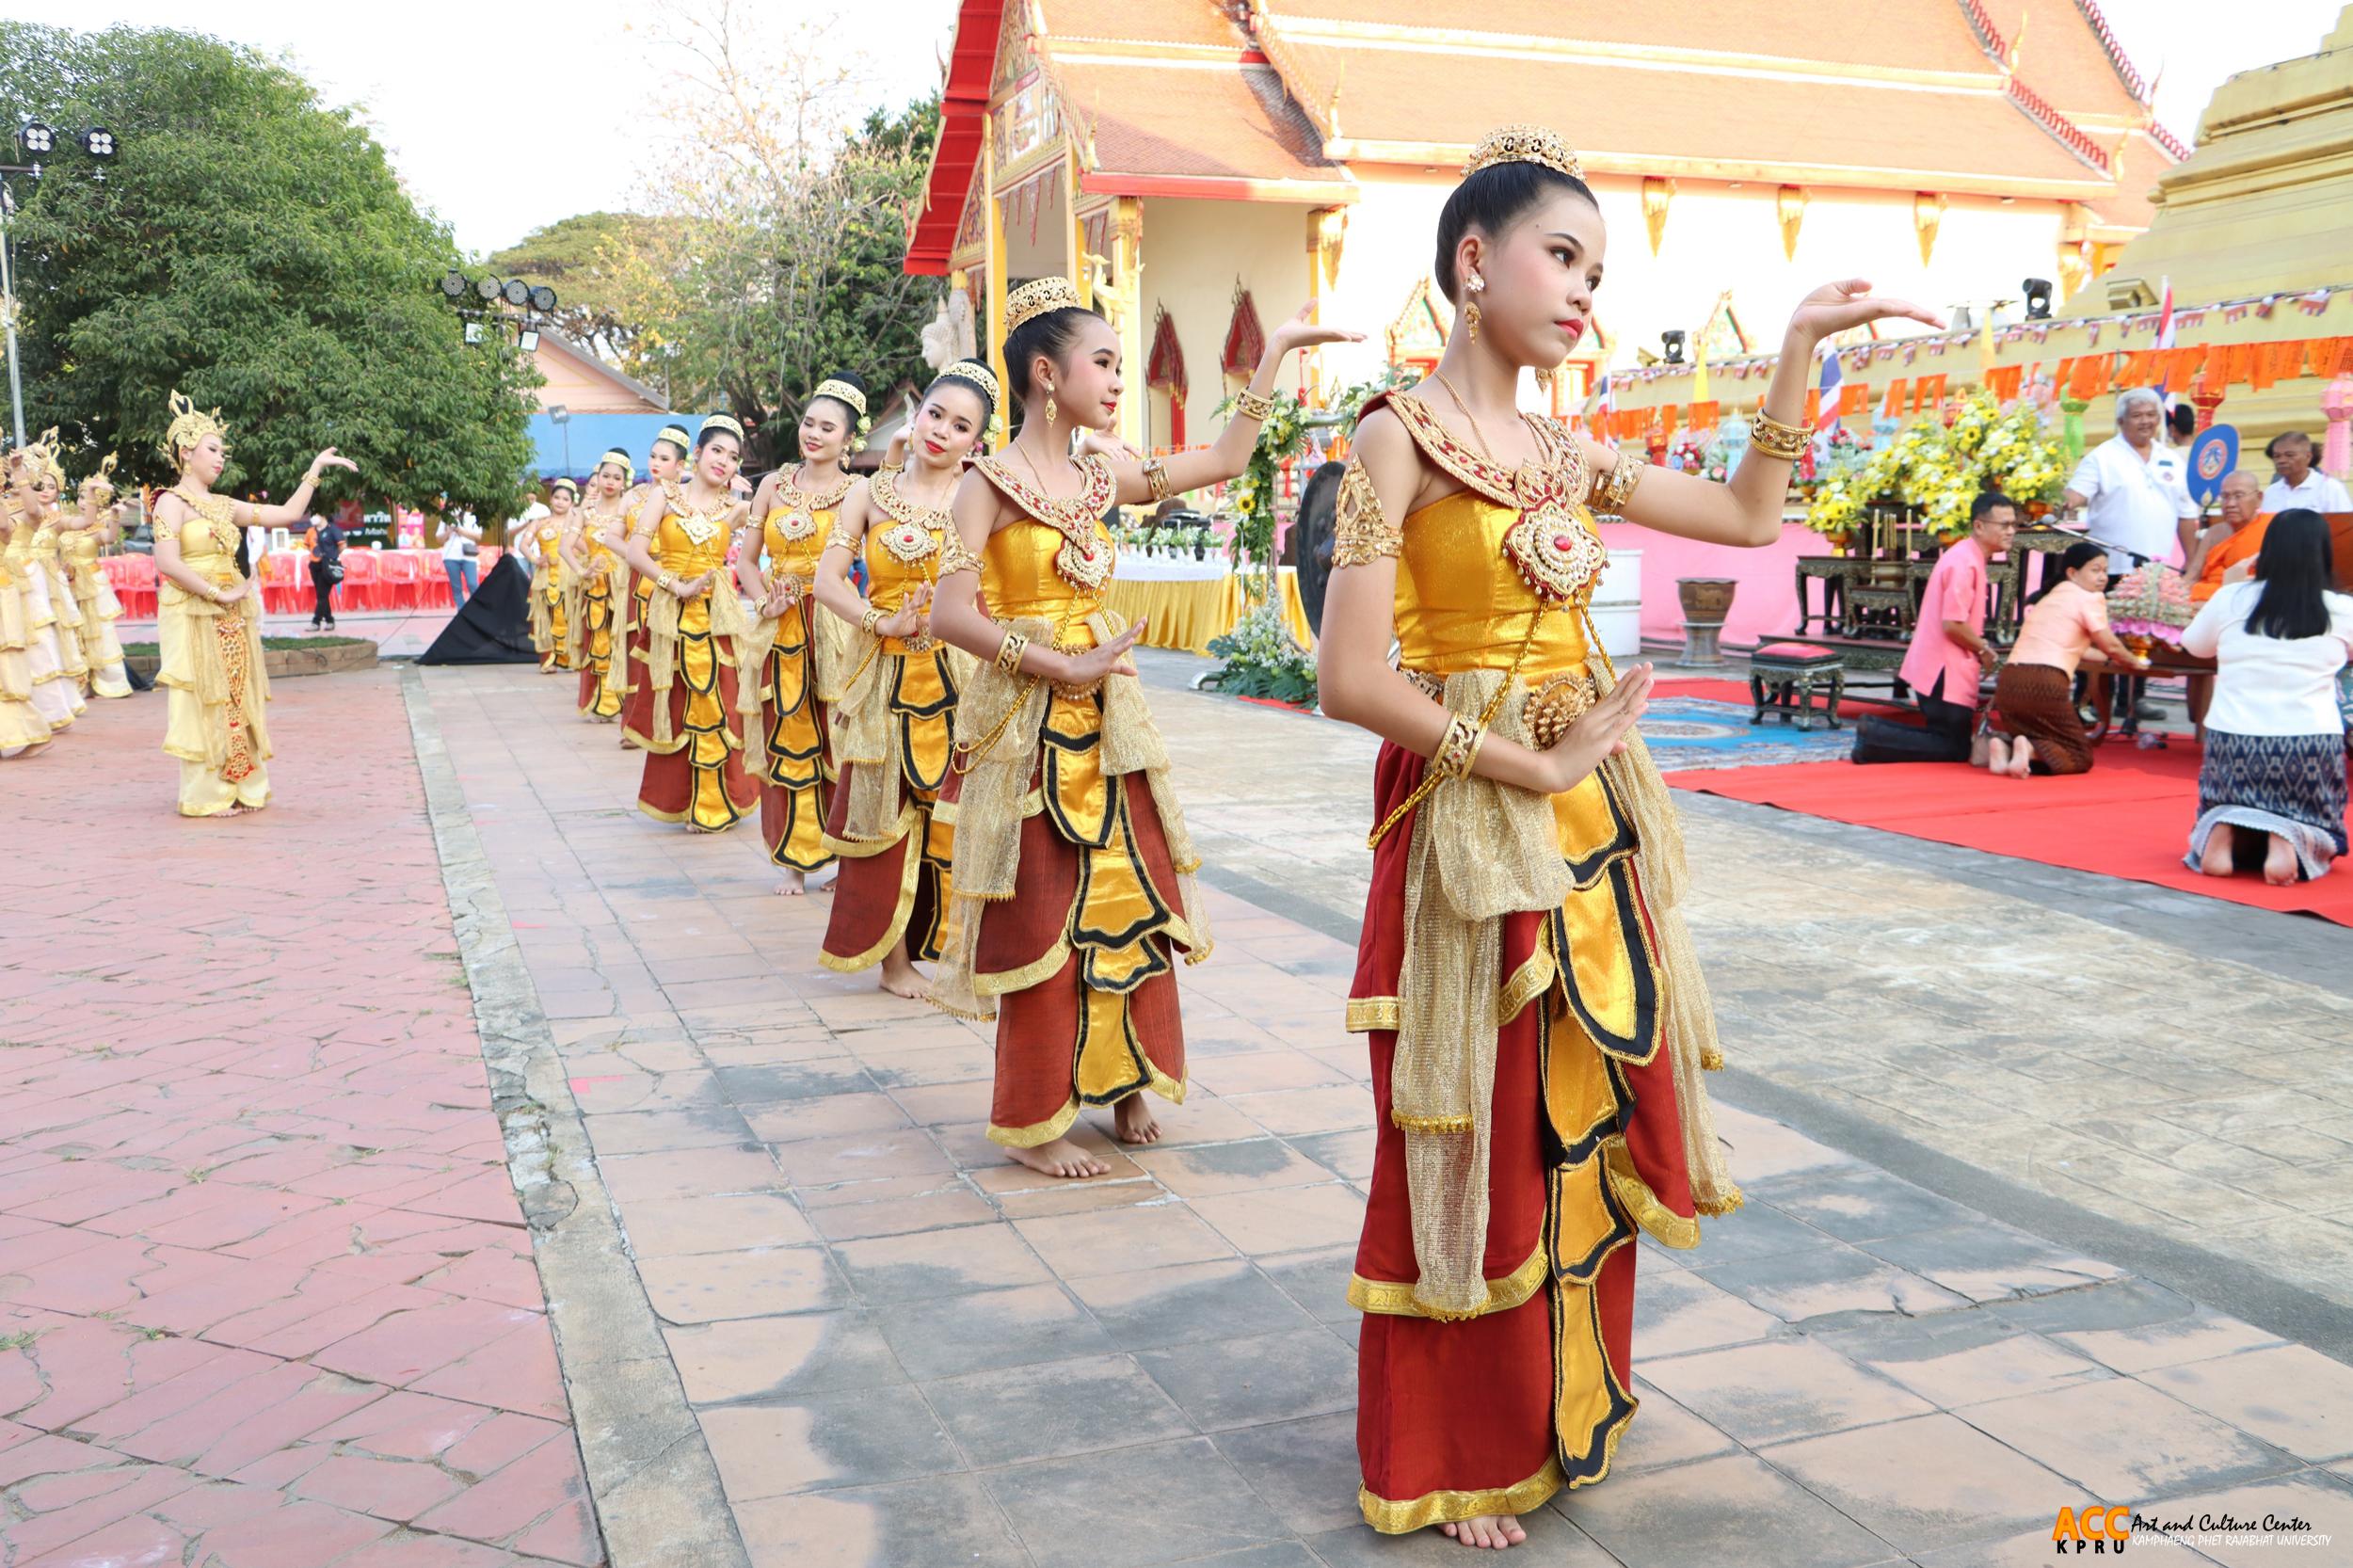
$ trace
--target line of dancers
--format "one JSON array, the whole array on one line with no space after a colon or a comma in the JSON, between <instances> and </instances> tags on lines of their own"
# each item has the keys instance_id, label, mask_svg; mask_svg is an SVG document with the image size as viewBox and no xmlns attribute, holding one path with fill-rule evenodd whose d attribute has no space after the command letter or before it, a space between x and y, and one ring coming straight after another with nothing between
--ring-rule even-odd
<instances>
[{"instance_id":1,"label":"line of dancers","mask_svg":"<svg viewBox=\"0 0 2353 1568\"><path fill-rule=\"evenodd\" d=\"M132 694L115 626L121 608L99 563L101 552L118 532L122 515L112 480L117 458L111 453L76 487L76 504L70 509L62 503L67 482L55 430L8 454L0 494L0 759L36 753L72 726L92 700L126 697Z\"/></svg>"},{"instance_id":2,"label":"line of dancers","mask_svg":"<svg viewBox=\"0 0 2353 1568\"><path fill-rule=\"evenodd\" d=\"M1438 220L1437 281L1459 311L1433 375L1366 410L1337 498L1337 549L1318 656L1324 711L1378 734L1371 883L1345 1027L1367 1035L1377 1124L1367 1214L1348 1298L1363 1312L1358 1413L1362 1516L1385 1533L1435 1527L1467 1546L1506 1547L1526 1538L1515 1519L1560 1490L1601 1481L1636 1407L1630 1361L1637 1236L1680 1250L1741 1200L1713 1130L1703 1073L1721 1064L1713 1014L1679 907L1689 881L1674 808L1637 731L1651 671L1611 667L1588 612L1605 556L1595 514L1726 547L1776 539L1814 349L1833 333L1923 312L1848 280L1816 291L1795 310L1746 455L1727 484L1662 470L1518 408L1522 371L1560 367L1591 324L1607 234L1575 154L1541 127L1506 127L1480 144ZM856 479L843 466L869 422L862 381L840 373L814 389L799 429L800 462L738 499L745 431L727 414L662 432L638 480L628 453L607 453L582 498L564 481L523 548L541 563L532 616L547 670L578 672L577 706L645 754L638 805L656 820L722 833L753 816L787 894L836 867L821 963L998 1026L988 1137L1035 1172L1080 1180L1107 1169L1071 1133L1086 1107L1108 1108L1120 1141L1149 1144L1188 1087L1176 960L1205 961L1212 946L1171 760L1129 655L1142 632L1105 605L1116 552L1105 516L1240 474L1288 353L1356 337L1295 316L1276 329L1229 423L1207 450L1144 459L1107 436L1125 389L1118 337L1063 278L1045 278L1007 299L1002 384L977 361L948 366L913 413L904 461ZM188 805L232 809L266 800L255 609L230 559L239 504L210 497L220 432L190 412L172 425L184 483L165 496L166 670ZM972 456L1001 400L1019 416L1002 450Z\"/></svg>"}]
</instances>

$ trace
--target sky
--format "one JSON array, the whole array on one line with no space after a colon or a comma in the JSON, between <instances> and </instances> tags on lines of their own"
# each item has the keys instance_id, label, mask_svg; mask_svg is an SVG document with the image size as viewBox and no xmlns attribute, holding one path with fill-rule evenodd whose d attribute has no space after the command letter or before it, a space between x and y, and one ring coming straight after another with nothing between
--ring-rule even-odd
<instances>
[{"instance_id":1,"label":"sky","mask_svg":"<svg viewBox=\"0 0 2353 1568\"><path fill-rule=\"evenodd\" d=\"M417 200L451 223L462 248L483 255L513 243L534 228L583 211L648 206L640 178L665 41L652 26L655 0L582 0L488 13L441 3L328 7L312 0L210 0L196 26L293 61L331 104L359 105ZM2342 9L2342 0L2105 0L2109 23L2144 75L2159 78L2158 118L2188 140L2214 88L2229 74L2314 50ZM896 107L935 89L956 14L954 0L738 0L769 18L838 17L842 64L856 72L875 104ZM192 24L185 0L0 0L8 18L81 27ZM1477 0L1433 0L1433 13L1455 7L1475 19ZM1873 0L1854 0L1859 16L1870 13ZM1988 0L1998 23L2004 0ZM2029 79L2034 39L2025 39Z\"/></svg>"}]
</instances>

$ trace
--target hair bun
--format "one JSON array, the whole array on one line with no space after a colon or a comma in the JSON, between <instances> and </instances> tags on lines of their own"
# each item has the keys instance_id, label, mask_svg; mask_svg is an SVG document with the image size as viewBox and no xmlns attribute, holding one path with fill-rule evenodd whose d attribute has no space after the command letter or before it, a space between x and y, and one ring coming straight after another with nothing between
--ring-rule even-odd
<instances>
[{"instance_id":1,"label":"hair bun","mask_svg":"<svg viewBox=\"0 0 2353 1568\"><path fill-rule=\"evenodd\" d=\"M825 380L843 382L863 392L868 390L867 384L861 376L850 370L837 370L826 376Z\"/></svg>"}]
</instances>

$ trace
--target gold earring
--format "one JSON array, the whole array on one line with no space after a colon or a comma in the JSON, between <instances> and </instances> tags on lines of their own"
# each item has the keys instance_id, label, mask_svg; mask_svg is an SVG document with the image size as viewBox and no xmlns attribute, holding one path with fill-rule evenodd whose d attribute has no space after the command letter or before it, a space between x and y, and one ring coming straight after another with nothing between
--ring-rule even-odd
<instances>
[{"instance_id":1,"label":"gold earring","mask_svg":"<svg viewBox=\"0 0 2353 1568\"><path fill-rule=\"evenodd\" d=\"M1048 427L1049 433L1059 421L1059 409L1054 389L1050 386L1047 389L1048 393L1046 414L1046 422Z\"/></svg>"},{"instance_id":2,"label":"gold earring","mask_svg":"<svg viewBox=\"0 0 2353 1568\"><path fill-rule=\"evenodd\" d=\"M1476 344L1481 312L1478 301L1474 298L1466 302L1464 311L1464 317L1470 342Z\"/></svg>"},{"instance_id":3,"label":"gold earring","mask_svg":"<svg viewBox=\"0 0 2353 1568\"><path fill-rule=\"evenodd\" d=\"M1534 370L1534 378L1539 389L1546 397L1550 397L1555 378L1555 368L1546 366L1540 366Z\"/></svg>"}]
</instances>

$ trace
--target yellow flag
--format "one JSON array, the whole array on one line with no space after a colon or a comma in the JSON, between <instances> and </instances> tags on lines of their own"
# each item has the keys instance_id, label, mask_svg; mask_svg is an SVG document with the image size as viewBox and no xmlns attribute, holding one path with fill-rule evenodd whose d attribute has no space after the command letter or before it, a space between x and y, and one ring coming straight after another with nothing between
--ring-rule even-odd
<instances>
[{"instance_id":1,"label":"yellow flag","mask_svg":"<svg viewBox=\"0 0 2353 1568\"><path fill-rule=\"evenodd\" d=\"M1710 399L1705 337L1704 331L1696 341L1692 401L1705 402Z\"/></svg>"}]
</instances>

